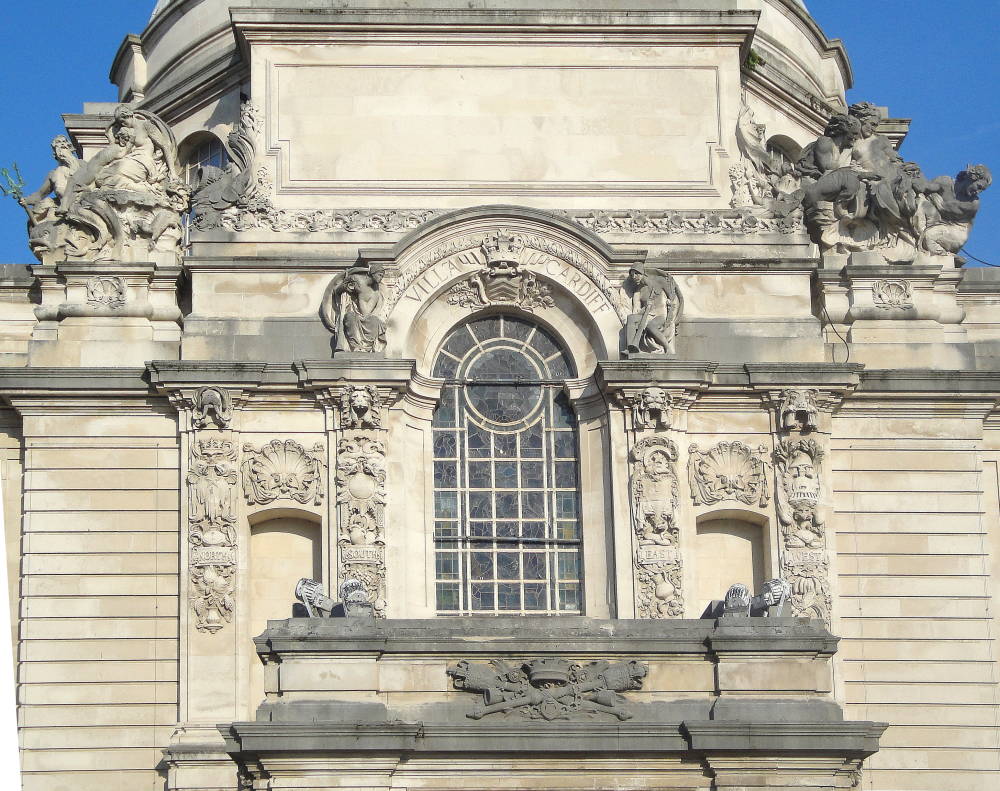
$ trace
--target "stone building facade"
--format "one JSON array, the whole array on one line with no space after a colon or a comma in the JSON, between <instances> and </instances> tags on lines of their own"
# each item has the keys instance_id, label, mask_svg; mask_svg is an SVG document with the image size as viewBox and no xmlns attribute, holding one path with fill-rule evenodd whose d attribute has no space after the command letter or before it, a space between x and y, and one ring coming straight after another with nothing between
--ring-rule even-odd
<instances>
[{"instance_id":1,"label":"stone building facade","mask_svg":"<svg viewBox=\"0 0 1000 791\"><path fill-rule=\"evenodd\" d=\"M796 0L526 0L468 1L160 0L144 33L126 37L111 66L121 105L87 104L52 144L56 165L32 195L17 187L37 263L1 273L0 329L3 502L14 621L24 786L29 791L380 789L837 789L987 791L1000 781L1000 706L995 642L1000 540L1000 278L963 267L960 253L991 175L983 165L934 179L896 153L908 123L867 102L846 107L850 61Z\"/></svg>"}]
</instances>

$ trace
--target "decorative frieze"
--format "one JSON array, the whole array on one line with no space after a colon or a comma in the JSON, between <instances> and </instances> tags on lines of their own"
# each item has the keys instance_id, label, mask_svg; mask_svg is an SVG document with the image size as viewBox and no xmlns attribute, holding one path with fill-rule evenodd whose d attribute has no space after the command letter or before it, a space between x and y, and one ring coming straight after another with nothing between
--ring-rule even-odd
<instances>
[{"instance_id":1,"label":"decorative frieze","mask_svg":"<svg viewBox=\"0 0 1000 791\"><path fill-rule=\"evenodd\" d=\"M722 441L706 452L701 451L697 443L689 446L688 478L693 504L697 506L708 506L729 500L736 500L750 506L766 507L770 500L767 482L765 457L766 449L762 446L755 450L740 441Z\"/></svg>"},{"instance_id":2,"label":"decorative frieze","mask_svg":"<svg viewBox=\"0 0 1000 791\"><path fill-rule=\"evenodd\" d=\"M194 435L191 442L189 466L186 478L188 497L188 532L190 577L192 588L190 602L197 619L196 629L214 634L232 619L235 605L234 590L237 561L237 542L236 487L238 480L235 441L218 437L202 438Z\"/></svg>"},{"instance_id":3,"label":"decorative frieze","mask_svg":"<svg viewBox=\"0 0 1000 791\"><path fill-rule=\"evenodd\" d=\"M637 442L630 455L632 521L636 540L635 557L635 582L637 615L642 618L676 618L683 616L684 602L682 582L682 563L679 545L679 530L675 515L679 499L675 465L678 455L676 444L663 437L650 437Z\"/></svg>"},{"instance_id":4,"label":"decorative frieze","mask_svg":"<svg viewBox=\"0 0 1000 791\"><path fill-rule=\"evenodd\" d=\"M321 505L325 494L325 446L318 442L309 450L293 439L274 439L258 449L249 444L243 445L244 459L242 467L244 497L249 505L265 505L280 499L290 499L302 504Z\"/></svg>"},{"instance_id":5,"label":"decorative frieze","mask_svg":"<svg viewBox=\"0 0 1000 791\"><path fill-rule=\"evenodd\" d=\"M496 659L486 663L462 660L447 670L457 690L482 694L482 702L465 716L478 720L491 715L528 720L588 720L611 716L623 722L633 716L622 693L641 689L648 667L637 660L612 662L603 660L584 663L561 657L545 657L526 661Z\"/></svg>"},{"instance_id":6,"label":"decorative frieze","mask_svg":"<svg viewBox=\"0 0 1000 791\"><path fill-rule=\"evenodd\" d=\"M791 585L791 607L793 616L821 618L829 624L832 602L826 529L820 505L821 490L820 467L824 454L816 440L809 438L786 439L779 443L774 452L777 514L781 528L781 564L782 576Z\"/></svg>"},{"instance_id":7,"label":"decorative frieze","mask_svg":"<svg viewBox=\"0 0 1000 791\"><path fill-rule=\"evenodd\" d=\"M385 528L386 482L386 453L384 444L379 440L367 437L347 437L338 442L335 478L337 493L337 507L339 562L338 578L342 580L353 578L363 585L376 617L384 617L386 602Z\"/></svg>"}]
</instances>

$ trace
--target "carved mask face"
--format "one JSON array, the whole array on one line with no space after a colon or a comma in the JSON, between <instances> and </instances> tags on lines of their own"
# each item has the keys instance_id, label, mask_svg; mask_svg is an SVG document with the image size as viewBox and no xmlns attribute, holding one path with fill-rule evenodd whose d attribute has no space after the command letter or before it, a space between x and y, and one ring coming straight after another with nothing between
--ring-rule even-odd
<instances>
[{"instance_id":1,"label":"carved mask face","mask_svg":"<svg viewBox=\"0 0 1000 791\"><path fill-rule=\"evenodd\" d=\"M351 392L350 401L351 408L357 413L363 413L368 411L372 405L369 394L364 390L357 389Z\"/></svg>"}]
</instances>

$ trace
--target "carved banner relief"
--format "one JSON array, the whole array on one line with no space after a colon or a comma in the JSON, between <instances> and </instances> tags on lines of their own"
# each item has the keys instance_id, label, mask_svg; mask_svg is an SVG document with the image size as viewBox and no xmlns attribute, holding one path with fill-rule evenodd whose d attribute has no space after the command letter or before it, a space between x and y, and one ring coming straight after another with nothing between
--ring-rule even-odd
<instances>
[{"instance_id":1,"label":"carved banner relief","mask_svg":"<svg viewBox=\"0 0 1000 791\"><path fill-rule=\"evenodd\" d=\"M820 471L824 452L813 438L792 438L783 439L774 451L777 513L781 528L780 555L782 577L791 585L791 607L793 616L819 618L830 624L832 599L829 576L829 562L826 526L820 508L821 486Z\"/></svg>"},{"instance_id":2,"label":"carved banner relief","mask_svg":"<svg viewBox=\"0 0 1000 791\"><path fill-rule=\"evenodd\" d=\"M377 387L352 385L341 391L335 479L338 561L338 577L341 587L348 579L359 583L376 617L385 617L386 602L385 519L387 469L385 443L381 440L383 403Z\"/></svg>"},{"instance_id":3,"label":"carved banner relief","mask_svg":"<svg viewBox=\"0 0 1000 791\"><path fill-rule=\"evenodd\" d=\"M635 536L635 584L637 615L641 618L682 618L684 605L682 567L676 511L678 506L678 483L675 466L678 455L676 445L666 438L653 436L639 441L632 449L630 457L632 523Z\"/></svg>"},{"instance_id":4,"label":"carved banner relief","mask_svg":"<svg viewBox=\"0 0 1000 791\"><path fill-rule=\"evenodd\" d=\"M237 563L237 538L236 487L238 482L236 445L234 440L218 436L204 437L196 434L192 436L186 481L188 492L188 534L192 608L197 618L196 627L199 631L215 633L232 620L235 607L234 592Z\"/></svg>"}]
</instances>

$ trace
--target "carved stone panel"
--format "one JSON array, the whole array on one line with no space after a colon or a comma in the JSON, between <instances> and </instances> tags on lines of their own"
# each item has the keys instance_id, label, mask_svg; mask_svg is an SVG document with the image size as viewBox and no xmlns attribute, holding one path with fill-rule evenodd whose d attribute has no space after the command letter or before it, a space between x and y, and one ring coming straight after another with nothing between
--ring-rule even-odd
<instances>
[{"instance_id":1,"label":"carved stone panel","mask_svg":"<svg viewBox=\"0 0 1000 791\"><path fill-rule=\"evenodd\" d=\"M232 619L234 608L234 589L237 560L236 496L237 472L235 442L217 437L206 439L195 437L192 441L189 466L186 478L188 493L188 529L190 578L192 587L191 606L197 618L196 629L214 634Z\"/></svg>"},{"instance_id":2,"label":"carved stone panel","mask_svg":"<svg viewBox=\"0 0 1000 791\"><path fill-rule=\"evenodd\" d=\"M123 308L127 301L127 289L124 279L118 276L93 276L86 282L87 304L96 307L105 307L115 310Z\"/></svg>"},{"instance_id":3,"label":"carved stone panel","mask_svg":"<svg viewBox=\"0 0 1000 791\"><path fill-rule=\"evenodd\" d=\"M876 280L872 286L872 297L874 306L887 310L897 309L908 310L913 308L912 290L909 282L905 280Z\"/></svg>"},{"instance_id":4,"label":"carved stone panel","mask_svg":"<svg viewBox=\"0 0 1000 791\"><path fill-rule=\"evenodd\" d=\"M679 617L683 616L682 564L679 546L679 531L675 516L679 498L675 463L678 455L675 443L663 437L651 437L638 442L630 454L631 468L631 499L633 527L636 539L635 564L636 608L640 618L656 618Z\"/></svg>"},{"instance_id":5,"label":"carved stone panel","mask_svg":"<svg viewBox=\"0 0 1000 791\"><path fill-rule=\"evenodd\" d=\"M584 663L561 657L546 657L527 661L498 659L485 663L463 660L448 669L456 689L481 694L483 702L465 716L477 720L489 716L527 720L590 720L605 717L613 717L623 721L633 716L627 706L627 699L620 693L640 689L649 669L640 661L614 662L603 660Z\"/></svg>"},{"instance_id":6,"label":"carved stone panel","mask_svg":"<svg viewBox=\"0 0 1000 791\"><path fill-rule=\"evenodd\" d=\"M781 529L781 560L782 576L791 584L791 607L793 616L821 618L829 624L832 600L830 587L826 529L820 506L821 487L820 466L824 453L815 439L784 439L775 450L776 506Z\"/></svg>"},{"instance_id":7,"label":"carved stone panel","mask_svg":"<svg viewBox=\"0 0 1000 791\"><path fill-rule=\"evenodd\" d=\"M337 488L339 565L338 578L342 580L352 578L363 584L376 617L384 617L386 604L385 527L386 483L386 452L383 443L375 439L364 437L342 438L338 444L335 479Z\"/></svg>"},{"instance_id":8,"label":"carved stone panel","mask_svg":"<svg viewBox=\"0 0 1000 791\"><path fill-rule=\"evenodd\" d=\"M316 443L309 451L293 439L283 440L275 439L258 449L247 443L243 447L245 459L242 466L244 495L249 505L265 505L280 499L290 499L303 504L321 505L325 494L324 472L326 468L324 444Z\"/></svg>"},{"instance_id":9,"label":"carved stone panel","mask_svg":"<svg viewBox=\"0 0 1000 791\"><path fill-rule=\"evenodd\" d=\"M728 500L736 500L751 506L766 507L770 499L767 484L765 458L765 449L761 447L755 450L740 441L722 441L705 453L694 443L689 447L688 478L694 505L711 505Z\"/></svg>"}]
</instances>

